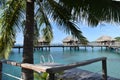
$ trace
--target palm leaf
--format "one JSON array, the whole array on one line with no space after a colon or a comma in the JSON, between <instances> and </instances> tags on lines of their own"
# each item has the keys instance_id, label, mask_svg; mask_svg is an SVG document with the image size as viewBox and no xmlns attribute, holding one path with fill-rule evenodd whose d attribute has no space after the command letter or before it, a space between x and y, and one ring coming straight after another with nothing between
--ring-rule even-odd
<instances>
[{"instance_id":1,"label":"palm leaf","mask_svg":"<svg viewBox=\"0 0 120 80\"><path fill-rule=\"evenodd\" d=\"M51 41L53 38L53 34L52 27L50 23L49 19L45 12L43 7L41 6L43 6L42 3L41 4L38 0L39 10L38 8L39 15L37 15L39 18L39 21L40 25L38 26L44 26L41 24L45 24L45 26L40 30L42 30L42 34L45 39L49 42L51 42ZM39 17L39 16L40 16L41 17Z\"/></svg>"},{"instance_id":2,"label":"palm leaf","mask_svg":"<svg viewBox=\"0 0 120 80\"><path fill-rule=\"evenodd\" d=\"M47 42L48 40L49 44L52 40L53 38L53 33L50 27L46 26L42 31L43 32L43 36Z\"/></svg>"},{"instance_id":3,"label":"palm leaf","mask_svg":"<svg viewBox=\"0 0 120 80\"><path fill-rule=\"evenodd\" d=\"M0 8L3 9L4 8L7 1L8 0L0 0Z\"/></svg>"},{"instance_id":4,"label":"palm leaf","mask_svg":"<svg viewBox=\"0 0 120 80\"><path fill-rule=\"evenodd\" d=\"M119 16L120 12L120 2L115 2L111 0L98 0L100 1L96 0L73 0L75 1L71 0L58 0L60 1L59 3L61 4L72 11L73 14L75 19L82 19L84 18L87 22L88 20L88 24L94 26L98 25L98 23L102 22L100 21L115 22L119 22L120 20L120 14ZM76 4L71 4L73 3L78 3Z\"/></svg>"},{"instance_id":5,"label":"palm leaf","mask_svg":"<svg viewBox=\"0 0 120 80\"><path fill-rule=\"evenodd\" d=\"M61 25L60 26L59 28L65 32L69 34L71 34L78 38L78 40L79 38L82 43L85 39L87 41L85 37L83 36L81 31L80 30L77 26L78 25L76 25L71 21L72 17L71 19L71 14L69 10L68 10L64 7L62 6L58 3L52 0L48 0L49 4L50 4L49 7L50 8L48 12L49 13L53 12L52 13L51 16L52 16L54 20L59 24L57 25Z\"/></svg>"},{"instance_id":6,"label":"palm leaf","mask_svg":"<svg viewBox=\"0 0 120 80\"><path fill-rule=\"evenodd\" d=\"M21 5L22 0L14 1L16 0L11 0L7 3L9 3L8 7L6 7L1 18L0 17L1 23L0 30L1 28L0 34L1 36L0 43L2 46L0 52L2 54L4 54L4 56L2 57L6 58L5 54L8 54L10 50L13 46L14 43L16 30L15 25L18 24L20 17L21 12L20 12L22 8L22 3ZM9 50L6 50L7 49Z\"/></svg>"}]
</instances>

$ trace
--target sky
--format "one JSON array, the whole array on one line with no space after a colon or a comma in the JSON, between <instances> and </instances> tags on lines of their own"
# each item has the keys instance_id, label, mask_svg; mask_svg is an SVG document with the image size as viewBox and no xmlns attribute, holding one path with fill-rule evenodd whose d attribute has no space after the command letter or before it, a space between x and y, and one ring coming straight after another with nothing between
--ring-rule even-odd
<instances>
[{"instance_id":1,"label":"sky","mask_svg":"<svg viewBox=\"0 0 120 80\"><path fill-rule=\"evenodd\" d=\"M91 42L92 41L94 41L101 36L105 35L110 36L113 38L118 37L120 36L120 25L112 24L105 23L101 24L96 27L87 26L87 24L77 23L79 24L77 24L80 29L81 30L83 35L87 38L87 40ZM58 29L57 25L53 24L52 25L53 27L54 37L52 41L52 44L61 44L63 39L69 35L67 34L62 31ZM20 31L19 33L18 31L16 39L16 44L23 44L23 35Z\"/></svg>"}]
</instances>

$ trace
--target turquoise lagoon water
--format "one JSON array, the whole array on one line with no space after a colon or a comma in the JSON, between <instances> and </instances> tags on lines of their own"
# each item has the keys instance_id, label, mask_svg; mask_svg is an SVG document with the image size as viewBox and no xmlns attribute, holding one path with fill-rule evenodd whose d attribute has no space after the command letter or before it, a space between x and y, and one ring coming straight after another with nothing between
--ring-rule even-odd
<instances>
[{"instance_id":1,"label":"turquoise lagoon water","mask_svg":"<svg viewBox=\"0 0 120 80\"><path fill-rule=\"evenodd\" d=\"M119 54L120 50L119 52L115 52L114 50L106 50L106 48L103 48L101 51L101 48L94 48L92 51L92 49L88 47L88 49L87 47L85 51L85 48L80 48L80 50L76 51L74 50L70 51L69 48L64 49L64 52L62 48L51 48L51 50L49 51L41 51L39 50L34 52L34 62L35 64L39 64L40 62L40 56L42 55L47 57L50 53L53 57L55 62L57 63L64 64L68 64L76 62L79 62L85 60L101 57L107 57L107 67L108 75L112 77L119 78L120 80L120 52ZM9 65L4 64L3 67L3 72L5 73L9 73L15 76L20 77L20 71L21 71L20 67L17 67ZM90 71L97 73L101 73L102 69L101 62L96 62L98 63L95 63L81 67L79 68ZM20 53L19 54L18 49L13 49L9 58L10 60L14 60L20 62L22 61L22 49ZM3 75L3 79L1 80L17 80L19 79L12 78L5 75Z\"/></svg>"}]
</instances>

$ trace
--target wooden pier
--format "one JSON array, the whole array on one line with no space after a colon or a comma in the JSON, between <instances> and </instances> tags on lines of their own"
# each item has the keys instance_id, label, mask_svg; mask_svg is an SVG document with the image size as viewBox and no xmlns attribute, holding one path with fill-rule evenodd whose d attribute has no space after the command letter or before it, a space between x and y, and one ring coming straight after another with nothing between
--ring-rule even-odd
<instances>
[{"instance_id":1,"label":"wooden pier","mask_svg":"<svg viewBox=\"0 0 120 80\"><path fill-rule=\"evenodd\" d=\"M66 48L69 48L70 50L74 49L75 50L79 50L79 47L81 46L75 45L41 45L39 46L34 46L34 50L40 50L44 51L42 50L50 51L50 48L54 47L55 48L59 47L64 49L63 50ZM22 50L23 46L22 46L15 46L12 48L17 48L19 51L19 53L21 48ZM83 47L82 45L81 47Z\"/></svg>"},{"instance_id":2,"label":"wooden pier","mask_svg":"<svg viewBox=\"0 0 120 80\"><path fill-rule=\"evenodd\" d=\"M63 45L43 45L41 46L34 46L34 50L41 50L41 51L45 50L46 51L50 51L50 49L54 47L54 48L58 48L58 47L63 49L63 51L67 48L69 48L70 52L72 50L78 50L82 47L86 48L85 49L85 51L87 47L91 47L92 51L94 47L100 47L102 50L103 47L107 47L108 46L104 46L96 45L97 46L89 45L65 45L67 46ZM19 53L20 51L23 47L24 46L15 46L12 48L18 49Z\"/></svg>"},{"instance_id":3,"label":"wooden pier","mask_svg":"<svg viewBox=\"0 0 120 80\"><path fill-rule=\"evenodd\" d=\"M80 44L76 45L67 45L59 44L45 45L38 45L34 46L34 50L40 50L44 51L42 50L50 51L50 49L54 47L55 48L57 48L58 47L63 49L64 52L65 48L69 48L71 50L78 50L82 47L84 47L86 51L87 46L88 47L89 47L93 50L94 47L100 47L102 51L103 46L104 47L106 47L106 49L113 49L117 51L120 47L120 44L107 45L103 45L95 43L88 43L88 45L84 45ZM17 48L19 51L19 53L21 48L22 50L23 46L22 46L16 45L12 48Z\"/></svg>"},{"instance_id":4,"label":"wooden pier","mask_svg":"<svg viewBox=\"0 0 120 80\"><path fill-rule=\"evenodd\" d=\"M63 49L64 52L65 48L69 48L71 50L79 50L80 47L84 47L86 50L87 47L91 47L93 49L95 47L102 47L100 48L104 47L108 47L107 46L97 45L64 45L60 44L62 45L42 45L34 46L34 50L43 50L41 51L45 50L50 51L50 48L54 48L52 47L57 48L58 48L58 47ZM15 48L17 48L19 51L19 53L21 48L22 50L23 46L15 45L17 46L12 47Z\"/></svg>"},{"instance_id":5,"label":"wooden pier","mask_svg":"<svg viewBox=\"0 0 120 80\"><path fill-rule=\"evenodd\" d=\"M45 72L49 73L49 80L55 80L55 73L61 72L62 71L67 70L78 67L83 66L94 63L100 61L102 62L102 74L101 74L103 78L102 80L107 80L107 60L106 62L107 58L105 57L102 57L98 58L87 60L81 62L77 62L72 64L64 65L51 66L47 65L48 66L38 64L34 64L24 63L18 63L14 61L8 60L1 60L0 63L0 80L2 80L2 64L4 63L9 64L15 66L19 66L19 67L31 70L35 71L39 73L40 72Z\"/></svg>"}]
</instances>

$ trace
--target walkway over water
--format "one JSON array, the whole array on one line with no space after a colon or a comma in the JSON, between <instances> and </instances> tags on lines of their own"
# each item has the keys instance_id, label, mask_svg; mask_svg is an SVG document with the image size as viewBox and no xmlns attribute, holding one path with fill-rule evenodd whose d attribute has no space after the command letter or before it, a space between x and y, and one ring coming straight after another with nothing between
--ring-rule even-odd
<instances>
[{"instance_id":1,"label":"walkway over water","mask_svg":"<svg viewBox=\"0 0 120 80\"><path fill-rule=\"evenodd\" d=\"M110 45L103 45L95 42L91 42L86 45L79 44L77 45L68 45L58 44L44 45L38 45L34 46L35 51L36 49L40 50L39 49L43 50L44 49L50 51L50 48L53 47L59 47L63 48L64 51L64 48L70 48L70 50L74 49L75 50L79 50L80 47L84 47L86 50L86 47L91 47L93 49L95 47L102 47L100 48L104 47L109 48L116 49L116 50L120 48L120 42L115 42L114 44ZM17 45L16 45L12 48L18 48L19 50L20 53L20 49L24 47L23 46Z\"/></svg>"}]
</instances>

